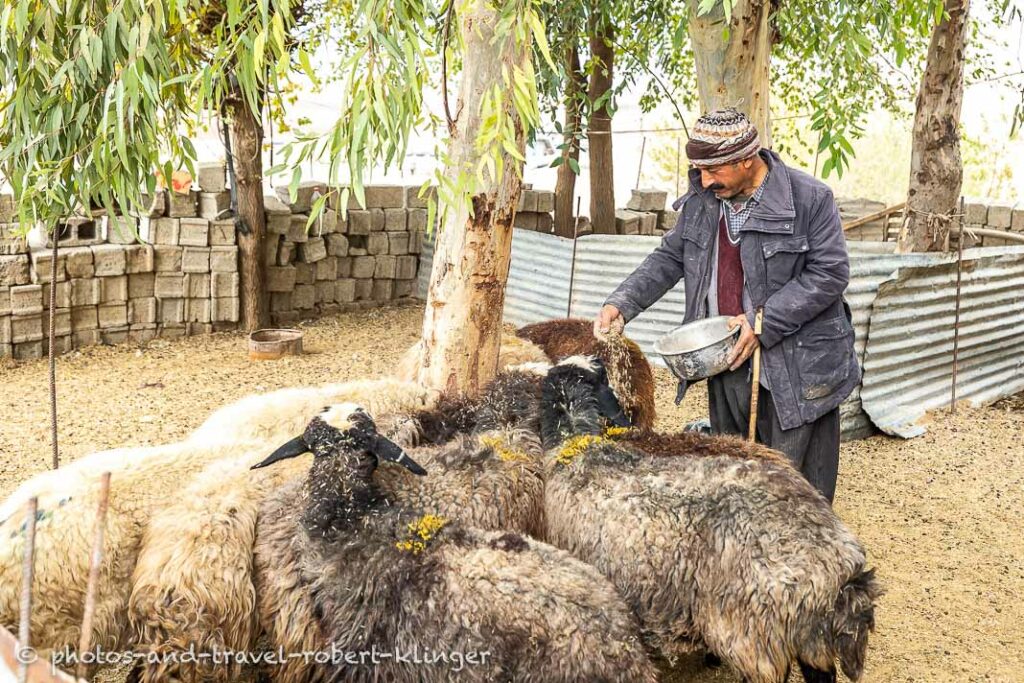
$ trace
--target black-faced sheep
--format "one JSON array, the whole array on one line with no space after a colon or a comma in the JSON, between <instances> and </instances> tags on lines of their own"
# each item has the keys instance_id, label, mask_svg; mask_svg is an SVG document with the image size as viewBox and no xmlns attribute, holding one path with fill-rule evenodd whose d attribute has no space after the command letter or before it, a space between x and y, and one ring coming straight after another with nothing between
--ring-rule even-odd
<instances>
[{"instance_id":1,"label":"black-faced sheep","mask_svg":"<svg viewBox=\"0 0 1024 683\"><path fill-rule=\"evenodd\" d=\"M639 346L627 337L620 334L610 334L600 339L594 337L592 321L579 319L556 319L524 326L517 331L519 336L536 344L556 363L573 356L592 355L601 359L607 369L611 385L634 426L644 430L653 428L656 416L653 374L650 365Z\"/></svg>"},{"instance_id":2,"label":"black-faced sheep","mask_svg":"<svg viewBox=\"0 0 1024 683\"><path fill-rule=\"evenodd\" d=\"M654 672L636 636L637 624L611 586L593 569L561 551L511 532L484 532L393 503L372 477L380 460L397 463L418 474L423 471L393 443L378 435L370 417L354 406L336 406L312 421L302 437L293 440L265 460L265 466L309 449L316 454L306 482L291 482L268 499L260 513L256 547L257 587L261 619L271 646L289 652L350 652L355 661L327 665L297 658L274 670L276 680L291 683L314 680L377 681L520 681L654 681ZM414 652L442 656L433 663L410 663L391 656L368 663L369 653ZM477 662L465 664L463 659L477 652Z\"/></svg>"},{"instance_id":3,"label":"black-faced sheep","mask_svg":"<svg viewBox=\"0 0 1024 683\"><path fill-rule=\"evenodd\" d=\"M837 659L848 677L857 680L862 673L869 632L874 626L874 602L880 592L858 540L834 515L827 501L783 459L738 439L685 434L676 436L640 435L617 438L603 433L596 397L601 387L596 373L582 366L564 365L554 368L545 381L541 408L542 436L547 452L545 502L547 540L597 567L610 578L640 617L648 642L669 658L703 645L733 666L748 683L783 683L795 660L809 682L835 681Z\"/></svg>"}]
</instances>

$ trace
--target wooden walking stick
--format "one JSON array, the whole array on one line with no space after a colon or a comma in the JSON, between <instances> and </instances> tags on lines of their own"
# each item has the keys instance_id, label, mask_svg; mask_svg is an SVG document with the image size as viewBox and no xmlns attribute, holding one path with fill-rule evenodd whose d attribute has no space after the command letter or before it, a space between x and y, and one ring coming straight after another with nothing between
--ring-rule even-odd
<instances>
[{"instance_id":1,"label":"wooden walking stick","mask_svg":"<svg viewBox=\"0 0 1024 683\"><path fill-rule=\"evenodd\" d=\"M752 381L750 407L750 413L748 435L748 441L752 442L755 441L756 428L760 381L760 359L761 349L759 341L753 353ZM755 335L759 337L762 331L763 308L758 308L755 318L754 330Z\"/></svg>"}]
</instances>

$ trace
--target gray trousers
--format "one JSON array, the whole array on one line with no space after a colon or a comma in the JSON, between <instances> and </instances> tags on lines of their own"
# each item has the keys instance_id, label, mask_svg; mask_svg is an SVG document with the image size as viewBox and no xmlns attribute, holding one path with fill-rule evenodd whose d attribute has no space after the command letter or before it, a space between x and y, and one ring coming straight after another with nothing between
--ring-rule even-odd
<instances>
[{"instance_id":1,"label":"gray trousers","mask_svg":"<svg viewBox=\"0 0 1024 683\"><path fill-rule=\"evenodd\" d=\"M834 497L838 470L840 433L839 408L834 409L813 422L788 430L782 430L771 394L762 386L759 392L755 440L785 454L797 470L832 503ZM751 363L749 360L734 371L728 371L708 379L710 421L713 433L733 434L746 437L749 427L751 384Z\"/></svg>"}]
</instances>

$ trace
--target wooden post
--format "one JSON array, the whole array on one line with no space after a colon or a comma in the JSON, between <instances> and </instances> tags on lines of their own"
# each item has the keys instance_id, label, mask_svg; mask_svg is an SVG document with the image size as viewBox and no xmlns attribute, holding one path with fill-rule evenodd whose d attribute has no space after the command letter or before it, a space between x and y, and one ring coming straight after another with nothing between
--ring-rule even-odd
<instances>
[{"instance_id":1,"label":"wooden post","mask_svg":"<svg viewBox=\"0 0 1024 683\"><path fill-rule=\"evenodd\" d=\"M759 341L753 353L753 360L750 411L748 430L748 441L755 442L760 382L760 363L761 349ZM759 308L756 313L754 330L755 335L759 337L762 331L763 308Z\"/></svg>"},{"instance_id":2,"label":"wooden post","mask_svg":"<svg viewBox=\"0 0 1024 683\"><path fill-rule=\"evenodd\" d=\"M32 608L32 589L34 569L34 553L36 522L38 506L38 497L31 497L26 505L25 542L23 561L22 586L18 643L21 652L28 655L31 646L30 631L30 624ZM29 662L27 656L19 657L18 683L26 683L28 675ZM56 263L52 263L52 267L56 268Z\"/></svg>"},{"instance_id":3,"label":"wooden post","mask_svg":"<svg viewBox=\"0 0 1024 683\"><path fill-rule=\"evenodd\" d=\"M101 478L99 503L93 532L94 541L90 560L90 564L78 652L80 658L77 668L77 676L81 678L87 678L87 667L82 658L91 646L91 635L92 625L95 609L96 593L102 556L104 532L108 506L111 472L104 472Z\"/></svg>"}]
</instances>

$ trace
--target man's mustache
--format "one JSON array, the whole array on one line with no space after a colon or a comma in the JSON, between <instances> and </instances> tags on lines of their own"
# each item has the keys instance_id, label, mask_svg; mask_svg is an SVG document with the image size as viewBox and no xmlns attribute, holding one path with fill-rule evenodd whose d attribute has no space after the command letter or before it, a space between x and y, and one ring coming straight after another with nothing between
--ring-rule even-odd
<instances>
[{"instance_id":1,"label":"man's mustache","mask_svg":"<svg viewBox=\"0 0 1024 683\"><path fill-rule=\"evenodd\" d=\"M724 190L725 188L724 184L718 183L713 183L712 185L708 186L707 190L715 191Z\"/></svg>"}]
</instances>

